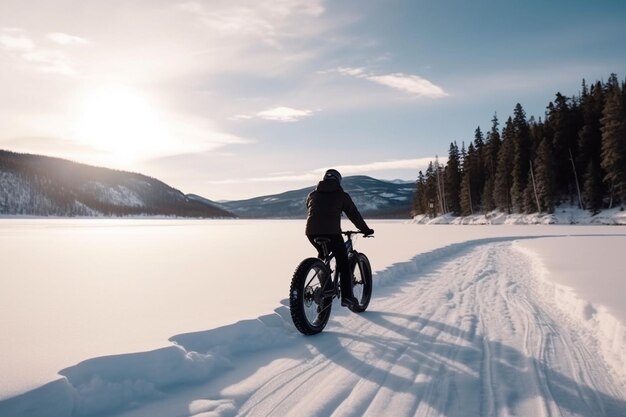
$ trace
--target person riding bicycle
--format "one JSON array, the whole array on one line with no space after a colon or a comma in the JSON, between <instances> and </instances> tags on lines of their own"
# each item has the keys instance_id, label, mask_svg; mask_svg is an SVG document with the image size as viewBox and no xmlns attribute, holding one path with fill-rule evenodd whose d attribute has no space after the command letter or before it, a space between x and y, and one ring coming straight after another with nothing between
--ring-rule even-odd
<instances>
[{"instance_id":1,"label":"person riding bicycle","mask_svg":"<svg viewBox=\"0 0 626 417\"><path fill-rule=\"evenodd\" d=\"M336 169L330 169L325 172L322 180L318 184L315 190L308 195L307 202L308 213L305 234L313 246L317 249L319 258L323 259L323 247L315 242L315 238L326 238L330 240L327 246L336 258L336 266L339 271L342 301L342 306L355 305L359 303L353 295L350 269L347 252L341 233L341 213L345 213L354 225L367 236L372 235L375 231L368 227L348 193L344 191L341 185L342 176Z\"/></svg>"}]
</instances>

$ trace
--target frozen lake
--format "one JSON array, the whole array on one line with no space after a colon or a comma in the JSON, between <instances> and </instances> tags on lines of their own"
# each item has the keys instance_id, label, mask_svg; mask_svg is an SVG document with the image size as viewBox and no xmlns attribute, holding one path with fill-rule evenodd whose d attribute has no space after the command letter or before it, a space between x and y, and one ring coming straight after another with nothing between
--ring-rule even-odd
<instances>
[{"instance_id":1,"label":"frozen lake","mask_svg":"<svg viewBox=\"0 0 626 417\"><path fill-rule=\"evenodd\" d=\"M89 358L124 353L145 351L170 345L169 338L177 334L209 329L270 313L287 297L291 274L300 260L315 253L303 234L304 221L198 220L102 220L0 219L0 250L2 266L0 281L0 330L3 342L0 346L0 400L31 389L58 378L57 371ZM529 241L529 248L546 255L546 264L578 270L574 282L568 282L567 273L558 275L559 282L574 286L586 284L577 263L602 263L604 272L595 278L593 301L610 305L613 301L601 293L617 293L610 290L624 267L623 251L626 241L624 230L618 227L582 226L421 226L395 221L369 221L376 232L376 239L359 239L355 246L369 256L375 273L398 263L451 244L486 238L559 237Z\"/></svg>"}]
</instances>

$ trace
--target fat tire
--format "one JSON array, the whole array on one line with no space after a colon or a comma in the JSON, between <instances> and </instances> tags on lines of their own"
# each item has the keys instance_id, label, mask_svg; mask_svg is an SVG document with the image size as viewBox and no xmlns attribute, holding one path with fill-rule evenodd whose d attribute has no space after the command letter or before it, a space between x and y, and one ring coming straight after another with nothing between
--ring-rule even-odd
<instances>
[{"instance_id":1,"label":"fat tire","mask_svg":"<svg viewBox=\"0 0 626 417\"><path fill-rule=\"evenodd\" d=\"M310 295L315 291L321 291L321 284L326 280L330 280L330 271L326 265L318 258L307 258L299 264L294 273L291 281L289 297L290 309L292 320L297 330L306 335L313 335L321 332L324 328L329 320L332 304L332 297L318 298L318 302L312 302ZM310 282L312 277L316 271L319 275Z\"/></svg>"},{"instance_id":2,"label":"fat tire","mask_svg":"<svg viewBox=\"0 0 626 417\"><path fill-rule=\"evenodd\" d=\"M362 285L362 291L360 295L357 299L360 303L349 306L349 308L352 312L359 313L364 312L368 307L371 297L373 286L371 267L370 263L366 255L362 253L356 253L355 259L356 263L354 271L352 283L353 287L353 294L354 292L354 288L358 285Z\"/></svg>"}]
</instances>

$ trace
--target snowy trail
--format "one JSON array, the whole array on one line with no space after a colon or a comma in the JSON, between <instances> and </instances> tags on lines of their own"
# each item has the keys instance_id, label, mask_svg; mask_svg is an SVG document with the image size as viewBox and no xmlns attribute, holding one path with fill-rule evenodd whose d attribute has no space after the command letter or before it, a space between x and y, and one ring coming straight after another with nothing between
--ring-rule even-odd
<instances>
[{"instance_id":1,"label":"snowy trail","mask_svg":"<svg viewBox=\"0 0 626 417\"><path fill-rule=\"evenodd\" d=\"M536 274L532 259L508 240L468 246L455 254L427 264L425 269L390 282L377 289L369 310L359 316L336 306L325 333L312 337L291 336L270 350L237 355L236 367L203 385L187 388L136 410L120 414L127 417L150 416L334 416L514 416L626 416L626 396L622 376L607 365L597 348L598 341L571 316L555 307ZM176 340L189 351L194 338ZM287 320L288 312L278 310Z\"/></svg>"}]
</instances>

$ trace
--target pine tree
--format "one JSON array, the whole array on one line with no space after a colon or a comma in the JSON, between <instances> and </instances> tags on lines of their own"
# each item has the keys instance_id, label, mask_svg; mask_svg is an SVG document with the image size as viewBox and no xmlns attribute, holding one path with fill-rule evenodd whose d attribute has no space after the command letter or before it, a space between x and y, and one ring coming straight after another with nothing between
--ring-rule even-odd
<instances>
[{"instance_id":1,"label":"pine tree","mask_svg":"<svg viewBox=\"0 0 626 417\"><path fill-rule=\"evenodd\" d=\"M425 199L428 210L429 215L435 217L438 213L438 200L437 181L436 174L434 166L432 162L430 162L426 171L425 178Z\"/></svg>"},{"instance_id":2,"label":"pine tree","mask_svg":"<svg viewBox=\"0 0 626 417\"><path fill-rule=\"evenodd\" d=\"M495 178L498 156L499 151L501 144L501 140L499 131L498 126L499 126L499 122L496 114L493 115L492 122L492 127L490 131L487 135L486 143L485 146L486 150L485 152L486 156L484 160L485 168L487 173L490 178Z\"/></svg>"},{"instance_id":3,"label":"pine tree","mask_svg":"<svg viewBox=\"0 0 626 417\"><path fill-rule=\"evenodd\" d=\"M612 95L613 94L617 94L621 91L619 83L619 81L616 74L615 73L611 73L607 81L606 86L606 92L608 96Z\"/></svg>"},{"instance_id":4,"label":"pine tree","mask_svg":"<svg viewBox=\"0 0 626 417\"><path fill-rule=\"evenodd\" d=\"M541 142L545 137L545 126L540 117L537 122L532 116L528 121L529 126L530 144L530 152L531 160L537 153Z\"/></svg>"},{"instance_id":5,"label":"pine tree","mask_svg":"<svg viewBox=\"0 0 626 417\"><path fill-rule=\"evenodd\" d=\"M605 172L604 180L608 187L612 196L621 199L622 203L626 202L626 114L619 85L613 87L609 86L607 100L603 112L603 117L601 120L602 143L601 156L601 165Z\"/></svg>"},{"instance_id":6,"label":"pine tree","mask_svg":"<svg viewBox=\"0 0 626 417\"><path fill-rule=\"evenodd\" d=\"M601 169L598 163L591 160L588 164L585 175L583 179L583 197L585 201L585 207L594 215L599 213L603 206L603 186Z\"/></svg>"},{"instance_id":7,"label":"pine tree","mask_svg":"<svg viewBox=\"0 0 626 417\"><path fill-rule=\"evenodd\" d=\"M435 177L437 193L437 201L439 208L440 212L443 214L447 213L449 210L447 206L445 184L445 174L443 165L439 164L438 155L435 158L434 170L435 168Z\"/></svg>"},{"instance_id":8,"label":"pine tree","mask_svg":"<svg viewBox=\"0 0 626 417\"><path fill-rule=\"evenodd\" d=\"M512 182L511 168L513 163L515 149L514 128L512 118L509 117L503 130L502 135L502 141L498 155L498 159L495 179L494 184L493 197L497 208L510 214L512 211L511 188Z\"/></svg>"},{"instance_id":9,"label":"pine tree","mask_svg":"<svg viewBox=\"0 0 626 417\"><path fill-rule=\"evenodd\" d=\"M571 100L557 92L555 102L548 106L548 121L553 132L552 143L552 148L554 153L555 173L555 192L559 195L563 195L568 196L571 202L575 201L576 188L570 158L570 151L573 155L577 155L578 130L575 123L574 118L575 113L569 103Z\"/></svg>"},{"instance_id":10,"label":"pine tree","mask_svg":"<svg viewBox=\"0 0 626 417\"><path fill-rule=\"evenodd\" d=\"M462 142L462 146L460 152L460 160L461 162L460 169L462 173L464 171L466 167L465 164L467 160L467 153L464 142Z\"/></svg>"},{"instance_id":11,"label":"pine tree","mask_svg":"<svg viewBox=\"0 0 626 417\"><path fill-rule=\"evenodd\" d=\"M482 212L488 212L492 211L496 209L496 205L493 197L493 193L494 185L492 177L487 177L484 184L482 194L483 201L482 208Z\"/></svg>"},{"instance_id":12,"label":"pine tree","mask_svg":"<svg viewBox=\"0 0 626 417\"><path fill-rule=\"evenodd\" d=\"M553 162L551 148L549 141L545 138L540 144L533 165L537 198L539 201L539 209L541 212L552 213L554 210L553 187L554 175L554 171L552 166Z\"/></svg>"},{"instance_id":13,"label":"pine tree","mask_svg":"<svg viewBox=\"0 0 626 417\"><path fill-rule=\"evenodd\" d=\"M477 127L475 131L473 145L475 150L475 154L471 161L472 166L473 178L472 190L474 205L475 207L479 207L483 205L483 195L482 197L486 175L484 170L485 146L484 137L480 127Z\"/></svg>"},{"instance_id":14,"label":"pine tree","mask_svg":"<svg viewBox=\"0 0 626 417\"><path fill-rule=\"evenodd\" d=\"M416 188L415 188L413 204L412 209L412 216L423 214L427 214L427 205L425 193L426 192L425 185L425 178L423 172L420 170L418 174L418 178L416 182Z\"/></svg>"},{"instance_id":15,"label":"pine tree","mask_svg":"<svg viewBox=\"0 0 626 417\"><path fill-rule=\"evenodd\" d=\"M600 166L601 162L602 137L601 126L602 110L603 110L605 98L602 84L598 82L587 92L585 83L583 86L583 93L581 97L581 105L584 125L580 130L578 134L579 139L578 146L577 166L584 168L583 179L583 199L586 207L593 213L597 213L602 205L602 196L605 192L605 188L601 179L604 175Z\"/></svg>"},{"instance_id":16,"label":"pine tree","mask_svg":"<svg viewBox=\"0 0 626 417\"><path fill-rule=\"evenodd\" d=\"M464 172L461 184L460 198L461 212L461 216L467 216L473 214L472 202L471 185L471 177L468 172Z\"/></svg>"},{"instance_id":17,"label":"pine tree","mask_svg":"<svg viewBox=\"0 0 626 417\"><path fill-rule=\"evenodd\" d=\"M482 195L483 199L483 207L484 211L488 212L496 209L496 204L494 200L493 194L498 155L501 143L500 136L498 129L498 122L497 115L494 114L492 121L492 129L487 133L485 142L483 164L483 170L485 178Z\"/></svg>"},{"instance_id":18,"label":"pine tree","mask_svg":"<svg viewBox=\"0 0 626 417\"><path fill-rule=\"evenodd\" d=\"M459 150L456 141L450 144L447 164L445 172L445 180L446 198L449 210L455 215L460 215L460 208L459 195L461 183L461 178L459 154Z\"/></svg>"},{"instance_id":19,"label":"pine tree","mask_svg":"<svg viewBox=\"0 0 626 417\"><path fill-rule=\"evenodd\" d=\"M471 142L468 147L467 153L463 152L464 156L463 163L463 170L460 191L460 197L459 195L461 210L461 215L465 216L473 214L474 200L473 187L475 167L475 163L473 161L476 156L476 150Z\"/></svg>"},{"instance_id":20,"label":"pine tree","mask_svg":"<svg viewBox=\"0 0 626 417\"><path fill-rule=\"evenodd\" d=\"M523 199L524 191L526 187L528 178L528 170L530 158L530 134L528 122L527 123L525 112L519 102L514 109L514 117L513 121L515 148L515 152L513 162L513 174L511 192L513 207L519 212L523 211L524 205Z\"/></svg>"},{"instance_id":21,"label":"pine tree","mask_svg":"<svg viewBox=\"0 0 626 417\"><path fill-rule=\"evenodd\" d=\"M523 213L533 213L541 211L537 204L536 192L532 180L529 180L525 189L523 193Z\"/></svg>"}]
</instances>

